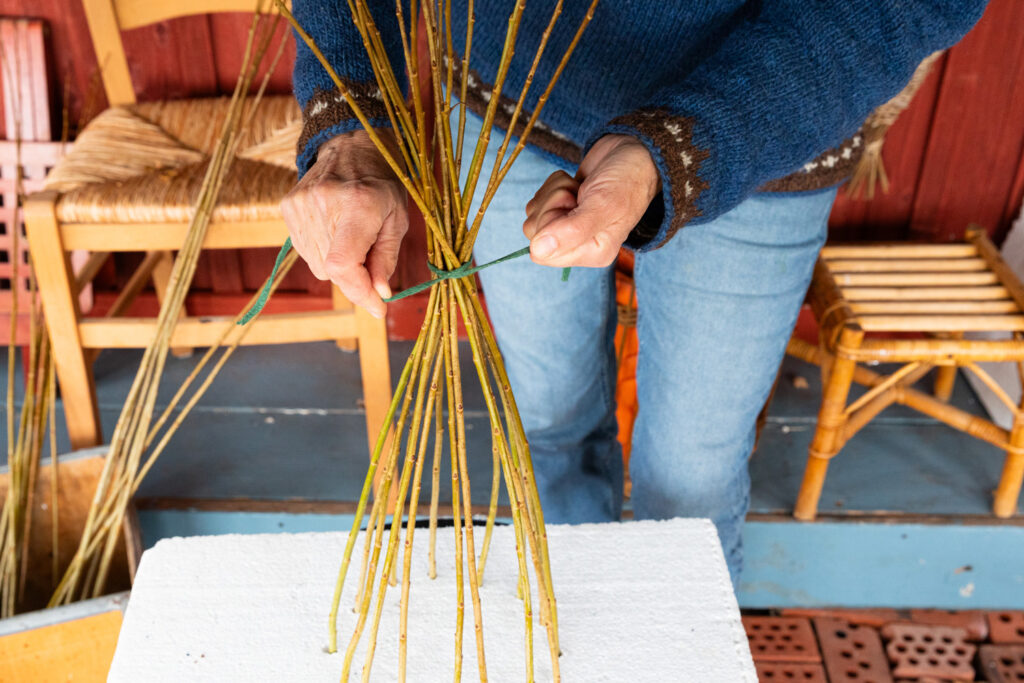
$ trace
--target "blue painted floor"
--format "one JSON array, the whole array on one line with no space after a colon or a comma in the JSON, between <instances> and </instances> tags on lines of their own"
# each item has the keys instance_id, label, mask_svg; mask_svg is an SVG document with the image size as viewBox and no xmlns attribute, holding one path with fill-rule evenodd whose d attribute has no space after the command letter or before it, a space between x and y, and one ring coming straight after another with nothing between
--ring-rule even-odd
<instances>
[{"instance_id":1,"label":"blue painted floor","mask_svg":"<svg viewBox=\"0 0 1024 683\"><path fill-rule=\"evenodd\" d=\"M746 533L746 567L740 591L740 603L748 606L823 605L874 605L956 607L1024 607L1024 527L991 519L989 505L1002 463L1002 452L906 409L892 407L862 431L832 463L821 504L824 522L799 524L788 518L798 488L820 398L818 368L787 358L758 451L751 457L752 519ZM139 498L163 501L163 508L140 511L147 546L164 536L207 533L296 531L342 529L352 522L348 515L173 509L175 499L255 499L259 501L355 501L365 473L366 443L357 358L325 343L296 346L242 348L231 360L143 484ZM142 353L133 351L105 351L95 365L102 419L109 435ZM486 501L490 479L490 447L487 420L478 389L467 386L466 415L471 448L475 500ZM162 398L164 402L198 358L168 361ZM952 402L971 411L984 414L968 385L960 380ZM392 343L392 372L397 375L412 344ZM474 377L467 362L463 377Z\"/></svg>"}]
</instances>

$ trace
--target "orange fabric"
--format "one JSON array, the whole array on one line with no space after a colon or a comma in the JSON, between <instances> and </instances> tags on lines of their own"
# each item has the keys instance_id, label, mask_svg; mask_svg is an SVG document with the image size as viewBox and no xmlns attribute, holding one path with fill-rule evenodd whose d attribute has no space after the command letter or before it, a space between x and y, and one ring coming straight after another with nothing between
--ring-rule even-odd
<instances>
[{"instance_id":1,"label":"orange fabric","mask_svg":"<svg viewBox=\"0 0 1024 683\"><path fill-rule=\"evenodd\" d=\"M635 324L635 314L637 303L632 275L633 255L625 251L620 256L616 271L616 302L620 311L627 310L620 314L615 336L615 347L618 367L615 398L618 427L618 436L622 449L626 474L625 481L625 493L628 498L630 490L628 468L631 451L632 432L638 409L636 385L636 369L638 342Z\"/></svg>"}]
</instances>

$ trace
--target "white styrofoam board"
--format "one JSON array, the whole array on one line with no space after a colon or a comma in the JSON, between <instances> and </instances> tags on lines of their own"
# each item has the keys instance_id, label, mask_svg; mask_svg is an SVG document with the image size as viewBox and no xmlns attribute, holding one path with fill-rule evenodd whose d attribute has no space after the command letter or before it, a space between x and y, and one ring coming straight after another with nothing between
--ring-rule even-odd
<instances>
[{"instance_id":1,"label":"white styrofoam board","mask_svg":"<svg viewBox=\"0 0 1024 683\"><path fill-rule=\"evenodd\" d=\"M142 557L108 681L337 681L340 674L343 654L326 654L327 614L346 533L317 533L163 539ZM548 527L553 578L559 603L562 675L565 682L641 682L755 683L757 679L715 528L706 519ZM414 539L407 678L410 683L452 680L455 613L454 535L449 527L438 531L438 579L426 578L427 533L421 529ZM498 527L495 532L482 595L488 680L504 683L524 680L524 630L522 606L516 597L516 561L511 527ZM390 589L385 605L371 681L396 681L399 589ZM473 619L467 588L463 681L477 680ZM346 582L340 626L342 650L352 629L355 574ZM538 624L535 629L535 660L537 681L551 679L544 631ZM365 635L355 661L361 664ZM351 680L359 680L360 666L355 666Z\"/></svg>"}]
</instances>

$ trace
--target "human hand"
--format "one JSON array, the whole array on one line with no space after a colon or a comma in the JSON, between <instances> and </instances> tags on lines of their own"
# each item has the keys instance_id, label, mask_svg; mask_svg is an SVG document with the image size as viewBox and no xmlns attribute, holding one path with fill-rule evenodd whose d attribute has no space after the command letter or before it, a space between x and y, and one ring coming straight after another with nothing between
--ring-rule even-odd
<instances>
[{"instance_id":1,"label":"human hand","mask_svg":"<svg viewBox=\"0 0 1024 683\"><path fill-rule=\"evenodd\" d=\"M381 318L386 314L386 304L381 300L392 295L388 280L396 268L401 241L408 228L407 202L405 189L363 129L335 137L320 147L317 160L282 202L281 209L295 248L316 278L333 282L353 304L363 307L373 316ZM399 158L397 149L392 149L393 158ZM394 141L389 135L382 135L385 141Z\"/></svg>"},{"instance_id":2,"label":"human hand","mask_svg":"<svg viewBox=\"0 0 1024 683\"><path fill-rule=\"evenodd\" d=\"M530 242L532 260L538 264L560 267L606 267L614 262L623 243L643 216L652 200L660 192L661 182L657 169L647 149L634 137L623 135L606 135L598 140L583 159L575 178L560 170L550 176L526 206L527 218L523 226L524 233Z\"/></svg>"}]
</instances>

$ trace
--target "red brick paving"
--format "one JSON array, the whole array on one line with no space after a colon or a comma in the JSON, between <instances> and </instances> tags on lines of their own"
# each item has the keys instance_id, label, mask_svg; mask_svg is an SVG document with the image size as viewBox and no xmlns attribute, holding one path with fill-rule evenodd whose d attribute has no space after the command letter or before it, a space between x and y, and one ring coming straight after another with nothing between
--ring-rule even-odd
<instances>
[{"instance_id":1,"label":"red brick paving","mask_svg":"<svg viewBox=\"0 0 1024 683\"><path fill-rule=\"evenodd\" d=\"M822 664L775 662L763 662L755 662L758 678L761 683L829 683Z\"/></svg>"},{"instance_id":2,"label":"red brick paving","mask_svg":"<svg viewBox=\"0 0 1024 683\"><path fill-rule=\"evenodd\" d=\"M1002 644L1024 644L1024 611L1001 611L987 613L990 630L990 639L993 643Z\"/></svg>"},{"instance_id":3,"label":"red brick paving","mask_svg":"<svg viewBox=\"0 0 1024 683\"><path fill-rule=\"evenodd\" d=\"M752 655L755 661L772 662L804 662L813 663L821 661L816 639L809 620L805 618L785 617L755 617L747 616L742 619L750 644Z\"/></svg>"},{"instance_id":4,"label":"red brick paving","mask_svg":"<svg viewBox=\"0 0 1024 683\"><path fill-rule=\"evenodd\" d=\"M838 618L857 625L865 625L879 628L888 623L901 620L901 613L895 609L884 608L874 609L836 609L814 608L787 608L779 611L784 616L796 616Z\"/></svg>"},{"instance_id":5,"label":"red brick paving","mask_svg":"<svg viewBox=\"0 0 1024 683\"><path fill-rule=\"evenodd\" d=\"M972 662L977 648L966 641L967 633L961 628L905 623L895 623L884 626L881 632L887 642L886 651L892 666L894 676L912 678L930 677L942 679L974 680L975 672Z\"/></svg>"},{"instance_id":6,"label":"red brick paving","mask_svg":"<svg viewBox=\"0 0 1024 683\"><path fill-rule=\"evenodd\" d=\"M966 631L968 640L975 641L984 641L988 638L989 628L985 613L980 610L955 611L927 609L911 609L910 614L910 620L916 623L931 625L946 626L962 628Z\"/></svg>"},{"instance_id":7,"label":"red brick paving","mask_svg":"<svg viewBox=\"0 0 1024 683\"><path fill-rule=\"evenodd\" d=\"M990 683L1024 683L1024 611L957 611L916 609L908 610L882 609L779 609L783 617L745 615L744 620L760 681L803 683L961 683L978 680ZM808 629L808 616L813 627Z\"/></svg>"},{"instance_id":8,"label":"red brick paving","mask_svg":"<svg viewBox=\"0 0 1024 683\"><path fill-rule=\"evenodd\" d=\"M1015 683L1024 680L1024 645L993 645L989 644L980 646L979 661L983 673L989 683Z\"/></svg>"},{"instance_id":9,"label":"red brick paving","mask_svg":"<svg viewBox=\"0 0 1024 683\"><path fill-rule=\"evenodd\" d=\"M859 683L893 683L893 679L889 671L888 663L878 632L869 626L854 624L844 620L824 617L814 618L814 624L830 683L854 682Z\"/></svg>"}]
</instances>

